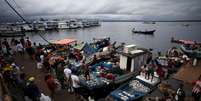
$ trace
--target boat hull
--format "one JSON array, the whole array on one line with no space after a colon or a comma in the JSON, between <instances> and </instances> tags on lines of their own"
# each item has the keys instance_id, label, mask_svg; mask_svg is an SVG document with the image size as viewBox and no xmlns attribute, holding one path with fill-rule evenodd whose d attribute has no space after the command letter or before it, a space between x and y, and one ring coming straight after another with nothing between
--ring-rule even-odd
<instances>
[{"instance_id":1,"label":"boat hull","mask_svg":"<svg viewBox=\"0 0 201 101\"><path fill-rule=\"evenodd\" d=\"M133 30L132 32L134 33L145 34L152 34L150 35L154 34L155 30L149 31L137 31Z\"/></svg>"},{"instance_id":2,"label":"boat hull","mask_svg":"<svg viewBox=\"0 0 201 101\"><path fill-rule=\"evenodd\" d=\"M183 52L187 54L187 55L191 57L195 57L201 59L201 50L194 50L188 49L183 45L180 46L180 47Z\"/></svg>"}]
</instances>

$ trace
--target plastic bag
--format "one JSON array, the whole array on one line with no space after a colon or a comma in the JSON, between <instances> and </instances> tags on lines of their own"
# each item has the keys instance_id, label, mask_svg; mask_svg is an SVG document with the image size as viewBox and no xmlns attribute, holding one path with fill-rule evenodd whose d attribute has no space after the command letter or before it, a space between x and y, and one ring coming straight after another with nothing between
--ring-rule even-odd
<instances>
[{"instance_id":1,"label":"plastic bag","mask_svg":"<svg viewBox=\"0 0 201 101\"><path fill-rule=\"evenodd\" d=\"M42 67L42 63L38 62L37 63L37 69L41 69Z\"/></svg>"}]
</instances>

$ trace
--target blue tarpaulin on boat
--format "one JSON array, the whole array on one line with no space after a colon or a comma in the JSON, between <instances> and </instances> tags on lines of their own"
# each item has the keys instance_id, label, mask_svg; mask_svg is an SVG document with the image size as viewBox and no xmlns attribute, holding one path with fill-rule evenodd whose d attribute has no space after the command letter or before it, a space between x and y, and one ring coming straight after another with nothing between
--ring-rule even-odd
<instances>
[{"instance_id":1,"label":"blue tarpaulin on boat","mask_svg":"<svg viewBox=\"0 0 201 101\"><path fill-rule=\"evenodd\" d=\"M115 100L116 101L132 101L137 99L140 98L146 94L141 92L140 92L133 90L135 89L130 88L128 84L125 84L121 86L116 90L114 91L110 94ZM128 96L128 93L131 94L133 95Z\"/></svg>"},{"instance_id":2,"label":"blue tarpaulin on boat","mask_svg":"<svg viewBox=\"0 0 201 101\"><path fill-rule=\"evenodd\" d=\"M90 55L96 52L96 49L92 47L92 46L87 43L86 43L82 50L83 50L86 55Z\"/></svg>"},{"instance_id":3,"label":"blue tarpaulin on boat","mask_svg":"<svg viewBox=\"0 0 201 101\"><path fill-rule=\"evenodd\" d=\"M137 91L129 86L129 83L126 83L124 84L112 92L111 93L110 95L116 100L114 101L131 101L136 100L146 95L147 93ZM132 80L137 80L138 81L144 85L150 88L151 86L140 80L136 78L135 78Z\"/></svg>"},{"instance_id":4,"label":"blue tarpaulin on boat","mask_svg":"<svg viewBox=\"0 0 201 101\"><path fill-rule=\"evenodd\" d=\"M112 64L104 63L105 62L101 62L99 63L94 64L96 65L91 66L90 70L91 69L92 69L92 71L96 70L97 66L100 66L105 68L110 69L112 68Z\"/></svg>"}]
</instances>

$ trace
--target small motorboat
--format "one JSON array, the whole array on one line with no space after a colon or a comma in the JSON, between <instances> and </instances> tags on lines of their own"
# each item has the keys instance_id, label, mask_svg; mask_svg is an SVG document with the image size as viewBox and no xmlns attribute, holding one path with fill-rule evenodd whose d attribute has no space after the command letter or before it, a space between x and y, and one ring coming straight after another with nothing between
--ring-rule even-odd
<instances>
[{"instance_id":1,"label":"small motorboat","mask_svg":"<svg viewBox=\"0 0 201 101\"><path fill-rule=\"evenodd\" d=\"M152 21L147 21L143 22L143 24L156 24L156 22Z\"/></svg>"},{"instance_id":2,"label":"small motorboat","mask_svg":"<svg viewBox=\"0 0 201 101\"><path fill-rule=\"evenodd\" d=\"M136 28L133 28L132 32L135 33L147 34L151 34L149 35L155 34L153 33L157 30L144 31L138 31L134 29Z\"/></svg>"},{"instance_id":3,"label":"small motorboat","mask_svg":"<svg viewBox=\"0 0 201 101\"><path fill-rule=\"evenodd\" d=\"M183 24L183 26L188 27L191 25L189 24Z\"/></svg>"}]
</instances>

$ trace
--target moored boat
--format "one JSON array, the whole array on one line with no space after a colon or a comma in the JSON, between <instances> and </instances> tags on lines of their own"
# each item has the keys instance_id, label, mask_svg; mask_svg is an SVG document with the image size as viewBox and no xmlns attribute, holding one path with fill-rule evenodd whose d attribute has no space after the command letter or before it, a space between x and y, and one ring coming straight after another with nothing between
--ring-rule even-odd
<instances>
[{"instance_id":1,"label":"moored boat","mask_svg":"<svg viewBox=\"0 0 201 101\"><path fill-rule=\"evenodd\" d=\"M184 44L187 45L192 45L196 44L201 45L201 43L199 42L198 42L191 40L178 40L173 38L175 37L172 37L171 40L172 43Z\"/></svg>"},{"instance_id":2,"label":"moored boat","mask_svg":"<svg viewBox=\"0 0 201 101\"><path fill-rule=\"evenodd\" d=\"M5 32L0 32L0 37L20 37L25 36L25 33L21 32L18 32L9 31Z\"/></svg>"},{"instance_id":3,"label":"moored boat","mask_svg":"<svg viewBox=\"0 0 201 101\"><path fill-rule=\"evenodd\" d=\"M70 29L74 29L78 28L77 20L73 19L71 19L70 22Z\"/></svg>"},{"instance_id":4,"label":"moored boat","mask_svg":"<svg viewBox=\"0 0 201 101\"><path fill-rule=\"evenodd\" d=\"M47 21L45 24L45 30L53 30L58 29L58 21Z\"/></svg>"},{"instance_id":5,"label":"moored boat","mask_svg":"<svg viewBox=\"0 0 201 101\"><path fill-rule=\"evenodd\" d=\"M59 21L58 24L58 29L69 29L69 24L68 26L67 22L63 21Z\"/></svg>"},{"instance_id":6,"label":"moored boat","mask_svg":"<svg viewBox=\"0 0 201 101\"><path fill-rule=\"evenodd\" d=\"M146 21L142 23L146 24L156 24L156 22L152 21Z\"/></svg>"},{"instance_id":7,"label":"moored boat","mask_svg":"<svg viewBox=\"0 0 201 101\"><path fill-rule=\"evenodd\" d=\"M188 27L191 25L189 24L183 24L183 26Z\"/></svg>"},{"instance_id":8,"label":"moored boat","mask_svg":"<svg viewBox=\"0 0 201 101\"><path fill-rule=\"evenodd\" d=\"M44 31L45 29L45 23L42 21L34 21L33 23L33 27L34 31Z\"/></svg>"},{"instance_id":9,"label":"moored boat","mask_svg":"<svg viewBox=\"0 0 201 101\"><path fill-rule=\"evenodd\" d=\"M110 93L112 94L110 94L115 101L130 101L137 100L141 98L149 93L154 89L156 88L155 85L156 85L160 82L156 82L158 83L154 85L152 85L136 77L134 78L129 82L124 84L112 92Z\"/></svg>"},{"instance_id":10,"label":"moored boat","mask_svg":"<svg viewBox=\"0 0 201 101\"><path fill-rule=\"evenodd\" d=\"M196 58L201 58L201 48L194 48L194 50L191 46L187 45L181 45L180 47L182 51L188 55L188 56Z\"/></svg>"},{"instance_id":11,"label":"moored boat","mask_svg":"<svg viewBox=\"0 0 201 101\"><path fill-rule=\"evenodd\" d=\"M136 28L133 28L132 32L135 33L148 34L152 34L150 35L155 34L153 33L157 30L144 31L138 31L134 29Z\"/></svg>"}]
</instances>

